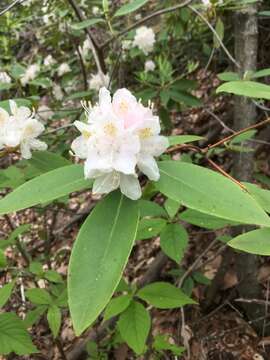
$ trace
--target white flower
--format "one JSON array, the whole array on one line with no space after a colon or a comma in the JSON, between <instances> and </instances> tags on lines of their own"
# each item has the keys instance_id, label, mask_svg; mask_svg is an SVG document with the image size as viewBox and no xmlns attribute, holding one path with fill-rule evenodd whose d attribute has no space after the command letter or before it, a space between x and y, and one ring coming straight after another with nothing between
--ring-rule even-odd
<instances>
[{"instance_id":1,"label":"white flower","mask_svg":"<svg viewBox=\"0 0 270 360\"><path fill-rule=\"evenodd\" d=\"M159 180L159 171L154 157L161 155L168 146L168 139L159 135L160 129L159 118L153 115L153 109L144 107L127 89L121 89L116 92L112 99L108 90L103 87L99 93L99 101L97 105L92 108L86 109L88 118L87 124L76 120L75 125L82 134L74 140L71 146L76 156L85 160L84 171L86 178L94 178L93 193L108 193L118 188L128 197L135 200L141 197L141 190L136 169L138 168L152 180Z\"/></svg>"},{"instance_id":2,"label":"white flower","mask_svg":"<svg viewBox=\"0 0 270 360\"><path fill-rule=\"evenodd\" d=\"M130 40L123 40L122 43L122 48L123 50L127 50L131 49L132 45L132 41Z\"/></svg>"},{"instance_id":3,"label":"white flower","mask_svg":"<svg viewBox=\"0 0 270 360\"><path fill-rule=\"evenodd\" d=\"M69 64L65 63L62 63L59 67L57 72L59 77L60 77L69 72L71 72L71 68L70 68Z\"/></svg>"},{"instance_id":4,"label":"white flower","mask_svg":"<svg viewBox=\"0 0 270 360\"><path fill-rule=\"evenodd\" d=\"M147 54L154 50L153 49L155 41L155 34L152 28L149 28L145 26L140 26L136 31L136 33L134 38L133 45L134 47L138 46L139 49L142 50L145 55L149 55Z\"/></svg>"},{"instance_id":5,"label":"white flower","mask_svg":"<svg viewBox=\"0 0 270 360\"><path fill-rule=\"evenodd\" d=\"M21 152L22 157L26 159L30 159L32 155L30 150L41 150L43 151L47 149L47 144L44 142L37 139L37 138L44 130L44 125L40 123L37 119L33 118L33 115L29 109L25 106L17 107L17 105L12 99L9 102L10 106L11 114L10 116L5 110L1 109L0 114L0 120L3 125L0 136L0 148L7 147L15 148L19 147Z\"/></svg>"},{"instance_id":6,"label":"white flower","mask_svg":"<svg viewBox=\"0 0 270 360\"><path fill-rule=\"evenodd\" d=\"M210 8L212 5L210 0L201 0L203 4L206 8Z\"/></svg>"},{"instance_id":7,"label":"white flower","mask_svg":"<svg viewBox=\"0 0 270 360\"><path fill-rule=\"evenodd\" d=\"M82 55L84 58L88 55L89 51L90 49L91 51L91 47L90 40L87 38L86 38L83 43L83 46L78 48L80 49Z\"/></svg>"},{"instance_id":8,"label":"white flower","mask_svg":"<svg viewBox=\"0 0 270 360\"><path fill-rule=\"evenodd\" d=\"M43 104L38 107L37 114L40 119L43 123L47 123L48 120L52 117L54 113L53 112L47 105Z\"/></svg>"},{"instance_id":9,"label":"white flower","mask_svg":"<svg viewBox=\"0 0 270 360\"><path fill-rule=\"evenodd\" d=\"M54 84L53 87L52 92L56 100L62 100L64 96L63 92L61 88L58 84Z\"/></svg>"},{"instance_id":10,"label":"white flower","mask_svg":"<svg viewBox=\"0 0 270 360\"><path fill-rule=\"evenodd\" d=\"M21 79L20 79L23 86L24 86L31 81L36 77L40 70L40 66L37 64L32 64L27 68L25 72L21 77Z\"/></svg>"},{"instance_id":11,"label":"white flower","mask_svg":"<svg viewBox=\"0 0 270 360\"><path fill-rule=\"evenodd\" d=\"M92 73L91 78L88 82L90 89L92 89L97 91L101 88L104 87L108 87L109 85L110 79L108 74L98 73L97 74L93 74Z\"/></svg>"},{"instance_id":12,"label":"white flower","mask_svg":"<svg viewBox=\"0 0 270 360\"><path fill-rule=\"evenodd\" d=\"M147 60L144 65L144 68L145 72L154 71L155 67L156 67L155 63L151 60Z\"/></svg>"},{"instance_id":13,"label":"white flower","mask_svg":"<svg viewBox=\"0 0 270 360\"><path fill-rule=\"evenodd\" d=\"M97 6L93 6L92 11L93 15L96 16L100 14L100 8Z\"/></svg>"},{"instance_id":14,"label":"white flower","mask_svg":"<svg viewBox=\"0 0 270 360\"><path fill-rule=\"evenodd\" d=\"M44 60L44 66L49 67L55 64L56 62L54 58L53 59L52 55L48 55Z\"/></svg>"},{"instance_id":15,"label":"white flower","mask_svg":"<svg viewBox=\"0 0 270 360\"><path fill-rule=\"evenodd\" d=\"M10 77L6 72L2 71L1 73L0 71L0 83L11 83L11 79Z\"/></svg>"}]
</instances>

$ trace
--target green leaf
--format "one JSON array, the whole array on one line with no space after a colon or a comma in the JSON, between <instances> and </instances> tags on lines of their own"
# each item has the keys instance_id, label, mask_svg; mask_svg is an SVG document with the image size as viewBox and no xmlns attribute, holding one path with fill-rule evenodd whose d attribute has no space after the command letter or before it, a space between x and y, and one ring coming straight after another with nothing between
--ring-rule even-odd
<instances>
[{"instance_id":1,"label":"green leaf","mask_svg":"<svg viewBox=\"0 0 270 360\"><path fill-rule=\"evenodd\" d=\"M7 355L12 352L14 352L18 355L25 355L38 352L37 348L33 345L30 336L26 330L23 322L16 314L12 313L2 313L0 316L0 355Z\"/></svg>"},{"instance_id":2,"label":"green leaf","mask_svg":"<svg viewBox=\"0 0 270 360\"><path fill-rule=\"evenodd\" d=\"M270 86L256 82L250 81L240 80L238 81L234 81L223 84L217 88L217 93L225 92L230 93L237 95L249 97L254 98L266 99L270 99Z\"/></svg>"},{"instance_id":3,"label":"green leaf","mask_svg":"<svg viewBox=\"0 0 270 360\"><path fill-rule=\"evenodd\" d=\"M165 226L167 222L163 219L151 219L145 218L141 220L140 221L136 238L136 240L142 240L151 238L159 235L162 230Z\"/></svg>"},{"instance_id":4,"label":"green leaf","mask_svg":"<svg viewBox=\"0 0 270 360\"><path fill-rule=\"evenodd\" d=\"M31 107L32 104L31 101L24 98L16 98L14 99L13 99L16 103L18 107L22 106ZM2 100L4 101L0 101L0 107L4 109L9 112L10 112L9 100Z\"/></svg>"},{"instance_id":5,"label":"green leaf","mask_svg":"<svg viewBox=\"0 0 270 360\"><path fill-rule=\"evenodd\" d=\"M69 165L50 171L35 178L25 183L3 198L0 202L0 215L24 209L32 206L49 202L73 192L85 189L91 187L92 182L89 180L85 180L83 174L83 167L80 165Z\"/></svg>"},{"instance_id":6,"label":"green leaf","mask_svg":"<svg viewBox=\"0 0 270 360\"><path fill-rule=\"evenodd\" d=\"M68 165L71 165L71 162L58 154L47 151L37 151L35 152L34 152L31 159L27 160L27 165L32 167L35 172L35 176L41 175L41 174L55 169L61 167Z\"/></svg>"},{"instance_id":7,"label":"green leaf","mask_svg":"<svg viewBox=\"0 0 270 360\"><path fill-rule=\"evenodd\" d=\"M92 26L96 24L101 22L105 22L105 20L101 18L91 18L93 19L88 19L71 25L71 27L75 30L80 30L91 27Z\"/></svg>"},{"instance_id":8,"label":"green leaf","mask_svg":"<svg viewBox=\"0 0 270 360\"><path fill-rule=\"evenodd\" d=\"M122 295L112 299L111 300L106 307L104 314L104 320L106 320L110 319L110 318L118 315L124 311L129 305L132 299L130 295Z\"/></svg>"},{"instance_id":9,"label":"green leaf","mask_svg":"<svg viewBox=\"0 0 270 360\"><path fill-rule=\"evenodd\" d=\"M68 287L70 311L76 334L79 335L89 326L93 323L109 301L121 278L123 270L126 264L136 236L139 215L137 203L124 197L120 192L116 191L107 196L104 200L100 202L88 217L81 228L72 251L69 267Z\"/></svg>"},{"instance_id":10,"label":"green leaf","mask_svg":"<svg viewBox=\"0 0 270 360\"><path fill-rule=\"evenodd\" d=\"M34 274L40 276L42 276L44 271L43 270L42 263L35 261L34 261L30 263L29 267L29 271Z\"/></svg>"},{"instance_id":11,"label":"green leaf","mask_svg":"<svg viewBox=\"0 0 270 360\"><path fill-rule=\"evenodd\" d=\"M63 280L60 274L56 271L52 270L47 270L49 271L46 271L44 275L45 279L46 279L52 282L57 283L62 283L63 281Z\"/></svg>"},{"instance_id":12,"label":"green leaf","mask_svg":"<svg viewBox=\"0 0 270 360\"><path fill-rule=\"evenodd\" d=\"M23 321L26 328L30 328L31 327L36 323L38 322L38 321L45 312L47 310L47 306L46 305L43 305L36 307L34 310L28 311L24 320Z\"/></svg>"},{"instance_id":13,"label":"green leaf","mask_svg":"<svg viewBox=\"0 0 270 360\"><path fill-rule=\"evenodd\" d=\"M149 1L147 0L134 0L129 3L122 6L118 9L114 15L115 16L122 16L130 13L135 11L144 5Z\"/></svg>"},{"instance_id":14,"label":"green leaf","mask_svg":"<svg viewBox=\"0 0 270 360\"><path fill-rule=\"evenodd\" d=\"M173 200L169 198L165 200L164 206L170 218L173 219L178 212L179 209L181 205L178 201Z\"/></svg>"},{"instance_id":15,"label":"green leaf","mask_svg":"<svg viewBox=\"0 0 270 360\"><path fill-rule=\"evenodd\" d=\"M179 92L172 90L170 90L169 93L170 93L170 97L176 102L181 103L179 104L184 104L188 106L195 107L201 106L202 105L202 101L194 96L188 93L183 92Z\"/></svg>"},{"instance_id":16,"label":"green leaf","mask_svg":"<svg viewBox=\"0 0 270 360\"><path fill-rule=\"evenodd\" d=\"M150 329L151 323L151 319L149 314L142 304L132 301L128 308L121 314L118 323L118 327L122 338L128 345L136 354L143 354L145 347L145 343L147 339Z\"/></svg>"},{"instance_id":17,"label":"green leaf","mask_svg":"<svg viewBox=\"0 0 270 360\"><path fill-rule=\"evenodd\" d=\"M218 17L215 28L216 32L218 35L221 41L223 40L224 36L224 25L220 17L219 19ZM213 35L214 47L218 49L220 47L220 43L217 39L215 35Z\"/></svg>"},{"instance_id":18,"label":"green leaf","mask_svg":"<svg viewBox=\"0 0 270 360\"><path fill-rule=\"evenodd\" d=\"M184 144L196 141L199 141L204 139L203 137L194 135L176 135L174 136L169 136L168 138L170 147L171 146L177 145L181 144Z\"/></svg>"},{"instance_id":19,"label":"green leaf","mask_svg":"<svg viewBox=\"0 0 270 360\"><path fill-rule=\"evenodd\" d=\"M48 78L37 78L33 80L29 83L32 85L38 86L39 88L39 86L43 88L48 88L52 86L52 81Z\"/></svg>"},{"instance_id":20,"label":"green leaf","mask_svg":"<svg viewBox=\"0 0 270 360\"><path fill-rule=\"evenodd\" d=\"M223 81L235 81L240 80L239 74L234 72L226 72L218 74L218 78Z\"/></svg>"},{"instance_id":21,"label":"green leaf","mask_svg":"<svg viewBox=\"0 0 270 360\"><path fill-rule=\"evenodd\" d=\"M261 255L269 256L270 254L270 229L264 228L260 229L259 229L248 232L238 236L229 241L227 244L233 248L246 252L254 254Z\"/></svg>"},{"instance_id":22,"label":"green leaf","mask_svg":"<svg viewBox=\"0 0 270 360\"><path fill-rule=\"evenodd\" d=\"M239 223L232 221L227 220L210 215L202 213L198 211L191 209L187 209L187 210L183 212L179 215L179 219L180 219L190 224L200 227L213 230L220 229L228 226L232 226L239 225Z\"/></svg>"},{"instance_id":23,"label":"green leaf","mask_svg":"<svg viewBox=\"0 0 270 360\"><path fill-rule=\"evenodd\" d=\"M13 84L7 83L1 83L0 81L0 91L7 90L8 90L13 87Z\"/></svg>"},{"instance_id":24,"label":"green leaf","mask_svg":"<svg viewBox=\"0 0 270 360\"><path fill-rule=\"evenodd\" d=\"M34 288L26 291L26 296L33 304L40 305L47 305L52 303L52 299L50 295L45 289L38 288Z\"/></svg>"},{"instance_id":25,"label":"green leaf","mask_svg":"<svg viewBox=\"0 0 270 360\"><path fill-rule=\"evenodd\" d=\"M0 308L4 306L9 299L13 290L15 282L13 281L9 283L0 288Z\"/></svg>"},{"instance_id":26,"label":"green leaf","mask_svg":"<svg viewBox=\"0 0 270 360\"><path fill-rule=\"evenodd\" d=\"M167 217L167 213L166 212L161 206L156 203L155 202L141 199L141 200L138 201L138 204L141 218L148 217L161 217L159 216Z\"/></svg>"},{"instance_id":27,"label":"green leaf","mask_svg":"<svg viewBox=\"0 0 270 360\"><path fill-rule=\"evenodd\" d=\"M244 183L245 187L247 188L249 192L256 200L264 210L268 213L270 213L270 191L268 190L263 189L258 186L254 184L248 183Z\"/></svg>"},{"instance_id":28,"label":"green leaf","mask_svg":"<svg viewBox=\"0 0 270 360\"><path fill-rule=\"evenodd\" d=\"M201 212L207 214L245 224L253 224L265 226L270 226L270 219L256 201L245 191L239 186L229 179L218 173L208 169L192 164L179 161L165 161L159 163L161 177L159 181L155 184L158 189L168 197L178 201L190 208Z\"/></svg>"},{"instance_id":29,"label":"green leaf","mask_svg":"<svg viewBox=\"0 0 270 360\"><path fill-rule=\"evenodd\" d=\"M59 332L59 331L61 324L61 312L58 306L54 305L53 305L49 307L47 314L47 318L50 329L52 332L54 338L56 338Z\"/></svg>"},{"instance_id":30,"label":"green leaf","mask_svg":"<svg viewBox=\"0 0 270 360\"><path fill-rule=\"evenodd\" d=\"M17 63L17 64L12 65L10 71L11 76L15 78L16 79L18 79L25 73L26 69L25 67Z\"/></svg>"},{"instance_id":31,"label":"green leaf","mask_svg":"<svg viewBox=\"0 0 270 360\"><path fill-rule=\"evenodd\" d=\"M2 249L1 248L0 246L0 268L4 268L7 264L7 261L4 253Z\"/></svg>"},{"instance_id":32,"label":"green leaf","mask_svg":"<svg viewBox=\"0 0 270 360\"><path fill-rule=\"evenodd\" d=\"M151 305L157 308L164 309L176 308L181 307L188 304L196 304L196 302L183 293L180 289L166 282L157 282L147 285L138 291L137 296L147 302Z\"/></svg>"},{"instance_id":33,"label":"green leaf","mask_svg":"<svg viewBox=\"0 0 270 360\"><path fill-rule=\"evenodd\" d=\"M170 343L168 336L161 334L155 337L153 344L153 348L157 351L169 350L170 351L175 355L181 355L185 350L185 348L184 347L180 347L176 345Z\"/></svg>"},{"instance_id":34,"label":"green leaf","mask_svg":"<svg viewBox=\"0 0 270 360\"><path fill-rule=\"evenodd\" d=\"M180 263L188 244L188 236L187 232L183 226L179 224L168 224L161 233L160 240L160 244L161 248L166 255L178 263Z\"/></svg>"},{"instance_id":35,"label":"green leaf","mask_svg":"<svg viewBox=\"0 0 270 360\"><path fill-rule=\"evenodd\" d=\"M253 75L252 73L252 78L258 78L265 77L270 75L270 68L266 69L265 69L255 72Z\"/></svg>"}]
</instances>

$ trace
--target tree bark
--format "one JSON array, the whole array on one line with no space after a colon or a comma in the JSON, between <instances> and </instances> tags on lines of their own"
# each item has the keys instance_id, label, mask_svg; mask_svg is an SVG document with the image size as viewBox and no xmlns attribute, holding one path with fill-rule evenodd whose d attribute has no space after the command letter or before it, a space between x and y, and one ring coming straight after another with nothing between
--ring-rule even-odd
<instances>
[{"instance_id":1,"label":"tree bark","mask_svg":"<svg viewBox=\"0 0 270 360\"><path fill-rule=\"evenodd\" d=\"M236 11L234 20L235 44L235 57L237 62L240 66L237 70L241 78L249 71L255 71L257 66L258 34L257 9L257 5L251 5L240 10ZM260 298L261 289L257 279L258 261L258 256L245 253L236 253L235 260L236 270L239 283L237 290L240 296L244 298ZM250 99L243 97L235 96L234 103L234 130L239 130L256 123L256 107ZM252 181L254 164L253 152L239 152L234 155L233 172L234 177L242 181ZM254 304L245 304L243 307L247 315L251 320L263 316L263 308ZM250 230L250 227L244 226L233 230L233 236ZM260 330L261 324L257 324L257 330Z\"/></svg>"}]
</instances>

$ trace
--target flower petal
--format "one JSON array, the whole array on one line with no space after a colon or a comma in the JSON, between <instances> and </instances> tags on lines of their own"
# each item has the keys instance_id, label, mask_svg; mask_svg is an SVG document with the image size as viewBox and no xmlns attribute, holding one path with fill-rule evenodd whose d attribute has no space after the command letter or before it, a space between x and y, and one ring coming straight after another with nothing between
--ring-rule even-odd
<instances>
[{"instance_id":1,"label":"flower petal","mask_svg":"<svg viewBox=\"0 0 270 360\"><path fill-rule=\"evenodd\" d=\"M133 175L130 175L120 174L120 189L123 194L129 198L133 200L136 200L140 198L142 194L140 184L137 177Z\"/></svg>"},{"instance_id":2,"label":"flower petal","mask_svg":"<svg viewBox=\"0 0 270 360\"><path fill-rule=\"evenodd\" d=\"M120 174L114 171L104 175L100 176L94 181L93 188L93 194L106 194L118 188L120 183Z\"/></svg>"},{"instance_id":3,"label":"flower petal","mask_svg":"<svg viewBox=\"0 0 270 360\"><path fill-rule=\"evenodd\" d=\"M155 160L152 156L145 154L143 154L139 157L138 162L138 168L151 180L156 181L158 180L160 176L159 169Z\"/></svg>"}]
</instances>

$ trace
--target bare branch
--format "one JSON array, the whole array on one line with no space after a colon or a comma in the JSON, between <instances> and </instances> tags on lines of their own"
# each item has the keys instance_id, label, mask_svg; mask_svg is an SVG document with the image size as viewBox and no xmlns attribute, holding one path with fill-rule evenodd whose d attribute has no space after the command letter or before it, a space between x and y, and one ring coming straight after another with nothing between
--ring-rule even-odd
<instances>
[{"instance_id":1,"label":"bare branch","mask_svg":"<svg viewBox=\"0 0 270 360\"><path fill-rule=\"evenodd\" d=\"M20 4L24 1L26 0L15 0L14 2L9 5L4 9L1 11L0 12L0 16L5 14L5 13L9 11L18 4Z\"/></svg>"},{"instance_id":2,"label":"bare branch","mask_svg":"<svg viewBox=\"0 0 270 360\"><path fill-rule=\"evenodd\" d=\"M224 51L227 55L230 60L235 64L235 66L239 68L239 64L237 62L230 53L226 47L218 34L214 28L206 18L196 9L193 6L189 5L188 4L188 8L192 10L195 13L206 23L209 28L213 33L215 37Z\"/></svg>"},{"instance_id":3,"label":"bare branch","mask_svg":"<svg viewBox=\"0 0 270 360\"><path fill-rule=\"evenodd\" d=\"M98 71L101 75L106 73L106 68L102 49L99 47L91 32L89 28L84 29L84 30L88 37L90 43L90 47L93 54L94 58ZM66 1L70 4L74 11L77 17L80 21L84 21L86 19L85 18L81 10L74 0L68 0Z\"/></svg>"}]
</instances>

